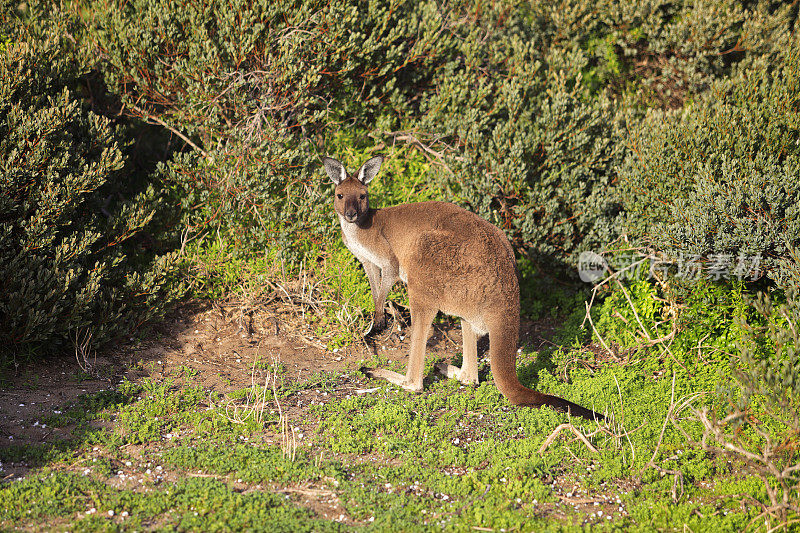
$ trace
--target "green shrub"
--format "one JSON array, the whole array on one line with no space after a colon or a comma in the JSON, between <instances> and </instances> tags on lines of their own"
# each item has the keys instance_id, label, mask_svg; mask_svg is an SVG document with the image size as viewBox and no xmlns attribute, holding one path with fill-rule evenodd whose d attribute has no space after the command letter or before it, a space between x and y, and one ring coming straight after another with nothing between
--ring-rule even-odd
<instances>
[{"instance_id":1,"label":"green shrub","mask_svg":"<svg viewBox=\"0 0 800 533\"><path fill-rule=\"evenodd\" d=\"M133 114L158 116L193 138L207 151L237 139L297 143L305 136L358 126L371 126L390 109L398 118L407 115L420 106L419 90L425 88L432 73L447 57L448 49L440 45L442 16L435 2L400 1L395 3L304 0L284 2L221 0L194 5L172 0L122 2L109 0L86 16L91 35L90 43L102 56L98 66Z\"/></svg>"},{"instance_id":2,"label":"green shrub","mask_svg":"<svg viewBox=\"0 0 800 533\"><path fill-rule=\"evenodd\" d=\"M800 75L800 57L796 44L771 68L762 68L716 84L704 98L680 113L653 113L631 137L632 152L621 171L620 190L627 215L627 231L674 258L698 256L710 267L713 261L726 259L735 266L739 257L760 257L757 271L780 283L788 278L787 262L791 248L800 245Z\"/></svg>"},{"instance_id":3,"label":"green shrub","mask_svg":"<svg viewBox=\"0 0 800 533\"><path fill-rule=\"evenodd\" d=\"M696 2L617 0L583 1L561 0L556 2L536 2L533 6L535 16L544 23L550 55L561 54L566 50L580 50L588 60L583 71L584 85L594 93L602 92L615 97L621 96L636 106L675 109L707 90L714 81L730 76L734 72L751 68L754 63L766 64L774 60L775 56L791 45L792 31L798 16L797 6L767 1L740 2L735 0Z\"/></svg>"},{"instance_id":4,"label":"green shrub","mask_svg":"<svg viewBox=\"0 0 800 533\"><path fill-rule=\"evenodd\" d=\"M301 1L291 3L220 1L195 6L167 0L158 2L111 2L85 16L90 36L85 43L103 59L96 64L111 89L117 91L128 114L161 123L193 144L194 149L161 166L159 174L170 190L192 238L224 236L238 256L266 253L285 272L291 272L334 239L335 231L328 199L330 184L321 171L318 155L374 147L375 141L367 136L379 122L400 123L387 115L390 106L397 115L413 114L420 101L414 95L437 62L438 52L431 46L440 23L435 3L420 5L418 18L414 1L396 5ZM391 153L404 163L417 168L419 156Z\"/></svg>"},{"instance_id":5,"label":"green shrub","mask_svg":"<svg viewBox=\"0 0 800 533\"><path fill-rule=\"evenodd\" d=\"M273 246L295 262L308 248L301 240L317 241L329 209L316 197L324 185L316 155L343 151L342 139L352 140L359 147L379 142L412 142L430 155L441 149L447 160L434 156L434 162L449 164L455 175L439 171L433 184L452 199L470 207L505 227L516 242L549 257L572 251L583 239L599 213L614 215L603 197L619 142L613 143L609 105L580 101L580 90L568 82L575 76L548 72L538 46L540 33L527 12L504 2L476 11L472 2L460 2L443 11L435 2L372 3L299 1L294 3L243 4L232 0L192 7L166 0L159 2L110 2L89 19L90 43L99 53L98 67L129 113L167 126L194 144L196 155L180 157L165 170L181 191L184 207L206 206L232 227L255 228L243 239ZM338 134L341 130L363 132L356 139ZM558 84L554 96L546 96L550 84ZM566 198L552 200L558 190ZM212 219L205 214L197 223Z\"/></svg>"},{"instance_id":6,"label":"green shrub","mask_svg":"<svg viewBox=\"0 0 800 533\"><path fill-rule=\"evenodd\" d=\"M521 5L506 1L481 5L465 0L442 6L434 2L370 2L297 0L287 3L222 0L195 5L171 0L122 2L110 0L86 10L87 43L100 59L96 65L129 114L162 124L192 144L199 155L178 160L165 172L191 200L185 207L201 205L216 213L198 215L190 226L202 233L202 222L223 217L247 240L270 244L295 263L311 248L301 240L318 241L324 216L314 196L320 192L317 155L341 153L346 139L357 145L411 143L433 162L430 178L442 195L477 212L505 229L519 249L544 266L574 261L576 251L597 246L616 235L620 206L614 192L617 169L627 151L622 95L645 95L637 102L674 108L738 66L768 59L786 43L795 11L760 1L744 7L733 1L698 5L675 2L564 2ZM302 222L271 223L264 214L291 212Z\"/></svg>"},{"instance_id":7,"label":"green shrub","mask_svg":"<svg viewBox=\"0 0 800 533\"><path fill-rule=\"evenodd\" d=\"M480 75L468 71L453 77L447 92L431 98L437 110L425 118L450 134L453 144L466 146L464 152L450 154L449 161L453 175L440 174L440 184L448 189L452 198L505 230L513 245L542 267L576 262L576 251L598 247L615 236L615 223L619 208L611 192L615 164L620 162L622 153L621 130L608 102L583 102L580 97L582 89L578 84L571 88L559 80L558 73L529 71L515 73L510 80L480 80ZM475 84L488 86L484 93L471 89ZM524 64L533 60L522 56L514 59Z\"/></svg>"},{"instance_id":8,"label":"green shrub","mask_svg":"<svg viewBox=\"0 0 800 533\"><path fill-rule=\"evenodd\" d=\"M58 18L52 22L42 22L43 34L36 27L9 24L5 30L13 39L0 51L0 244L0 330L4 346L14 352L29 350L57 351L71 340L82 344L90 338L95 348L116 334L128 332L144 320L162 311L175 293L165 282L171 271L172 256L142 252L144 244L154 245L142 238L159 208L159 200L152 187L137 193L132 185L134 180L125 165L121 135L107 119L92 112L76 92L83 67L61 35L68 30L65 19ZM1 363L7 354L0 354Z\"/></svg>"},{"instance_id":9,"label":"green shrub","mask_svg":"<svg viewBox=\"0 0 800 533\"><path fill-rule=\"evenodd\" d=\"M636 147L627 141L631 131L639 128L637 116L628 106L678 107L701 94L713 81L754 64L766 64L789 43L796 9L787 7L776 9L768 2L754 3L746 8L737 3L609 2L533 3L530 12L509 14L500 25L466 25L455 30L462 34L461 54L468 59L466 68L453 68L437 83L421 122L423 130L435 131L457 149L448 152L453 175L443 175L440 181L452 191L452 196L506 230L516 246L544 266L575 261L577 252L607 243L620 231L618 213L624 208L616 200L619 162Z\"/></svg>"}]
</instances>

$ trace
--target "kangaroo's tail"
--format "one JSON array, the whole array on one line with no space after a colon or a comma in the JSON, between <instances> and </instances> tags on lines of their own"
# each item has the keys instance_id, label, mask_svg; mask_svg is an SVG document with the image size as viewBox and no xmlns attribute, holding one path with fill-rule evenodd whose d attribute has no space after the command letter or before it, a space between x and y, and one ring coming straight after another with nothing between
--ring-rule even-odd
<instances>
[{"instance_id":1,"label":"kangaroo's tail","mask_svg":"<svg viewBox=\"0 0 800 533\"><path fill-rule=\"evenodd\" d=\"M490 331L490 362L492 374L496 385L499 390L513 405L539 407L546 405L550 406L557 410L589 420L604 421L605 417L600 414L559 397L541 393L525 387L519 382L516 371L516 346L518 337L517 331L513 331L506 320L506 325L498 331Z\"/></svg>"}]
</instances>

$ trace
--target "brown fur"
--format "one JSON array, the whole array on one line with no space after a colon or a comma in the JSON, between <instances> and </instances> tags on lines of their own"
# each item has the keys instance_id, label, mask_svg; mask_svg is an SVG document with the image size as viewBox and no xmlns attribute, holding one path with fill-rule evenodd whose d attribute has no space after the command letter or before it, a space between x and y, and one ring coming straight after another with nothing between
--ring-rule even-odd
<instances>
[{"instance_id":1,"label":"brown fur","mask_svg":"<svg viewBox=\"0 0 800 533\"><path fill-rule=\"evenodd\" d=\"M407 283L412 320L411 346L406 376L382 369L365 369L367 375L384 378L409 390L421 391L426 344L431 322L438 311L461 317L464 343L462 369L444 364L436 365L440 371L465 383L477 383L477 340L480 335L489 334L491 371L498 389L512 404L538 407L546 405L589 419L603 419L601 415L561 398L540 393L521 385L516 375L516 354L520 317L519 288L513 249L501 230L473 213L447 202L422 202L377 209L369 208L367 185L378 171L383 158L371 158L354 176L348 176L339 162L330 158L323 159L326 171L336 185L334 207L340 221L345 244L362 263L368 275L375 307L373 329L385 328L385 300L390 288L399 278Z\"/></svg>"}]
</instances>

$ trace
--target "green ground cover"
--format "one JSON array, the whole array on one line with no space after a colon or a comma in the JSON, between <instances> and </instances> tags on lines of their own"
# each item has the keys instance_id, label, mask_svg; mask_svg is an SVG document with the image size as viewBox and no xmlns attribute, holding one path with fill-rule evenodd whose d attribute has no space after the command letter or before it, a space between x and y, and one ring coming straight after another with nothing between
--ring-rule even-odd
<instances>
[{"instance_id":1,"label":"green ground cover","mask_svg":"<svg viewBox=\"0 0 800 533\"><path fill-rule=\"evenodd\" d=\"M707 288L704 301L717 303L729 315L702 323L709 328L699 352L694 338L677 334L670 356L656 357L657 347L639 348L618 359L586 349L591 336L578 328L581 309L576 307L556 337L572 340L567 346L520 353L519 373L524 383L610 414L613 421L600 423L572 419L549 409L512 408L499 394L490 379L473 388L437 377L419 396L350 372L314 376L306 381L290 381L280 369L276 387L262 397L270 406L262 418L233 423L224 398L192 384L192 375L179 381L124 383L115 391L86 396L47 421L51 425L78 423L75 440L32 447L0 448L0 462L27 462L34 467L25 478L0 486L1 527L103 530L173 529L182 530L429 530L466 531L476 527L502 531L577 530L658 530L735 531L780 523L763 512L770 504L763 480L740 458L711 453L686 440L700 441L704 428L690 410L679 407L690 396L694 407L706 406L723 416L727 408L722 390L737 386L725 346L744 335L733 314L751 312L741 299L725 303L733 292ZM282 424L276 401L285 407L303 392L326 392L325 400L293 411L289 423L303 433L294 448L282 440ZM299 498L296 489L335 499L340 516L326 517ZM758 441L758 431L785 435L786 429L775 421L751 421L737 429ZM612 329L613 307L607 304L593 313L608 343L619 349ZM640 310L654 303L652 295L642 290L633 302ZM590 448L567 427L550 439L557 426L568 423L585 435ZM371 394L352 394L354 386L379 387ZM247 406L248 389L229 396ZM754 399L751 414L764 413L765 406Z\"/></svg>"}]
</instances>

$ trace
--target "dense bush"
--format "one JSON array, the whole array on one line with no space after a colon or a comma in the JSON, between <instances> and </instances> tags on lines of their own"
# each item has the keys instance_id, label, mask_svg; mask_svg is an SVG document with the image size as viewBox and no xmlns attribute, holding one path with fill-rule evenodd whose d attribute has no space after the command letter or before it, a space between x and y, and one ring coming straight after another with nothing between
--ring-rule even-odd
<instances>
[{"instance_id":1,"label":"dense bush","mask_svg":"<svg viewBox=\"0 0 800 533\"><path fill-rule=\"evenodd\" d=\"M40 349L45 352L58 350L72 340L82 344L90 339L95 347L117 334L128 332L143 320L162 311L176 288L164 286L171 269L169 256L143 252L139 238L149 226L158 208L158 198L152 189L134 193L126 170L121 137L109 120L92 112L76 91L83 69L62 36L70 29L61 18L44 32L10 22L1 29L8 39L0 51L0 265L0 334L9 353L0 354L0 362L13 353Z\"/></svg>"},{"instance_id":2,"label":"dense bush","mask_svg":"<svg viewBox=\"0 0 800 533\"><path fill-rule=\"evenodd\" d=\"M748 82L773 87L778 76L769 67L791 43L798 7L769 2L560 2L522 5L506 0L485 5L465 0L444 5L431 1L372 2L301 0L286 2L223 0L191 4L169 0L108 1L64 4L59 9L73 9L81 24L59 33L86 59L109 91L108 102L120 120L144 121L171 137L170 147L157 146L151 135L140 135L136 150L163 161L156 174L174 214L180 217L189 246L216 246L252 255L266 249L266 258L285 268L316 261L337 240L324 177L317 158L326 153L341 156L352 166L374 149L388 151L391 160L382 177L386 201L450 198L502 226L521 253L545 268L573 263L577 251L599 247L624 230L672 252L751 251L744 243L745 218L733 238L708 238L730 212L708 209L705 196L726 198L721 181L692 186L680 159L690 152L661 157L668 131L683 129L685 139L696 134L720 153L713 163L732 176L747 175L755 194L776 207L758 228L770 274L780 278L781 238L792 235L790 200L797 187L759 188L777 174L792 172L794 152L746 163L741 145L719 145L708 120L724 123L735 110L749 109L765 98L774 104L770 115L751 123L749 131L792 120L791 83L782 97L772 90L748 93ZM115 239L109 235L131 236L144 228L157 196L135 197L118 131L86 109L73 82L87 69L70 66L66 52L40 69L52 71L54 100L34 104L15 96L20 118L36 116L27 109L70 109L59 127L78 131L58 149L70 154L64 168L86 165L97 172L73 208L90 223L47 223L59 244L80 225L87 233L86 254L120 254L108 272L152 272L146 253L137 266L121 248L135 248L136 238ZM654 227L666 203L677 218L701 210L706 216L689 229ZM428 192L400 198L402 181L431 184ZM30 2L24 4L34 27L52 6ZM685 112L640 118L644 108L679 109L688 101ZM661 160L670 157L674 176L661 179ZM145 300L154 294L160 274L149 281L151 289L134 292ZM24 140L8 134L4 150L24 147ZM77 276L97 276L84 258ZM704 94L709 86L725 97L716 102ZM108 286L135 282L126 274ZM120 217L114 209L129 209L139 214ZM692 245L669 248L678 237ZM97 199L110 216L98 215ZM690 155L702 161L705 147ZM45 41L29 35L18 41Z\"/></svg>"},{"instance_id":3,"label":"dense bush","mask_svg":"<svg viewBox=\"0 0 800 533\"><path fill-rule=\"evenodd\" d=\"M779 2L722 0L695 2L615 0L585 1L560 0L556 2L535 2L533 8L537 17L544 21L551 55L563 54L563 50L579 50L589 60L583 72L586 87L595 92L604 92L610 96L621 96L638 106L672 109L679 108L709 88L714 81L758 63L766 64L791 44L792 32L798 16L798 6Z\"/></svg>"},{"instance_id":4,"label":"dense bush","mask_svg":"<svg viewBox=\"0 0 800 533\"><path fill-rule=\"evenodd\" d=\"M98 67L128 113L164 125L193 144L193 154L183 154L161 168L161 174L172 189L193 235L221 231L236 243L239 250L267 248L289 266L302 262L312 245L330 241L333 234L328 197L329 182L320 171L318 155L329 153L341 155L355 145L360 149L381 120L399 124L397 116L413 115L420 104L418 94L440 60L432 44L442 26L436 4L404 2L394 7L374 3L360 13L363 4L340 2L213 2L202 5L144 2L109 2L86 19L91 29L90 45L99 51Z\"/></svg>"},{"instance_id":5,"label":"dense bush","mask_svg":"<svg viewBox=\"0 0 800 533\"><path fill-rule=\"evenodd\" d=\"M787 280L789 251L800 244L800 82L800 60L797 43L774 65L744 73L734 79L718 82L703 98L680 113L652 113L639 129L631 134L632 151L621 173L621 186L629 232L675 258L700 257L708 266L725 258L734 269L739 257L760 256L759 272L779 282Z\"/></svg>"},{"instance_id":6,"label":"dense bush","mask_svg":"<svg viewBox=\"0 0 800 533\"><path fill-rule=\"evenodd\" d=\"M225 212L226 225L262 226L252 234L258 244L271 244L293 261L302 257L308 232L317 235L325 213L308 200L322 191L316 155L343 152L339 130L356 131L356 145L412 142L433 162L431 179L443 196L469 207L504 228L520 250L548 266L572 261L577 250L598 246L617 233L620 207L613 190L618 166L627 149L623 117L629 104L677 108L734 68L770 58L786 43L797 9L757 1L745 7L733 1L692 4L677 2L564 2L521 5L504 1L482 6L465 0L442 6L435 2L247 2L224 0L194 5L171 0L122 2L106 0L85 13L90 44L100 59L97 65L129 114L163 125L193 145L201 156L175 162L164 174L176 179L178 189L224 207L188 223L198 231ZM286 224L289 211L306 221Z\"/></svg>"},{"instance_id":7,"label":"dense bush","mask_svg":"<svg viewBox=\"0 0 800 533\"><path fill-rule=\"evenodd\" d=\"M549 265L563 261L574 262L575 252L606 243L621 230L617 214L624 209L616 202L619 160L632 149L628 136L639 129L636 109L644 105L671 108L698 96L712 81L756 63L765 64L788 43L796 10L756 2L748 9L735 2L691 3L661 2L560 2L536 4L516 27L510 14L502 27L480 29L481 40L464 38L461 49L475 67L453 69L430 100L430 111L422 118L423 129L441 132L457 149L449 151L455 176L444 176L442 182L454 189L459 200L507 230L517 246Z\"/></svg>"}]
</instances>

